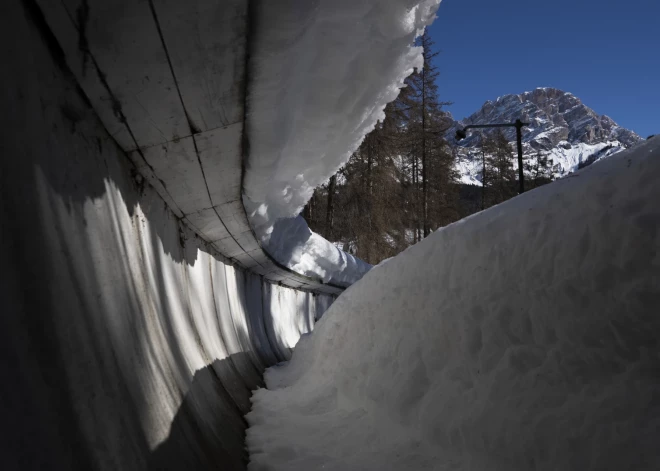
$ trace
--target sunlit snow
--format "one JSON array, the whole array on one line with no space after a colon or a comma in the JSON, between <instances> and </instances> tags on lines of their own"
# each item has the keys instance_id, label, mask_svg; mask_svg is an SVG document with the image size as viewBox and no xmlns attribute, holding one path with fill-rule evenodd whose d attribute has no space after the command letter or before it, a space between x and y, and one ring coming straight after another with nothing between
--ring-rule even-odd
<instances>
[{"instance_id":1,"label":"sunlit snow","mask_svg":"<svg viewBox=\"0 0 660 471\"><path fill-rule=\"evenodd\" d=\"M660 325L660 138L655 138L575 173L444 228L373 270L339 297L317 325L315 331L299 340L290 363L266 370L267 387L254 393L246 440L251 454L250 470L581 470L660 469L658 434L660 423L659 339Z\"/></svg>"}]
</instances>

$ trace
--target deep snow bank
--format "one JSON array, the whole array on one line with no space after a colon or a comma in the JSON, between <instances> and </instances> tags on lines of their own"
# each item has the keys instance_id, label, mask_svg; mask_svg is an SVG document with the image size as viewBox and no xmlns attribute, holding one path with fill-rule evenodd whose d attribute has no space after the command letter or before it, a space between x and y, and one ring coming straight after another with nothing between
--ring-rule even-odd
<instances>
[{"instance_id":1,"label":"deep snow bank","mask_svg":"<svg viewBox=\"0 0 660 471\"><path fill-rule=\"evenodd\" d=\"M447 227L371 271L337 300L317 326L314 334L302 338L289 364L266 370L267 389L255 392L247 438L253 470L437 469L509 470L513 469L580 470L659 469L660 451L657 446L660 423L660 310L660 139L656 138L591 167Z\"/></svg>"},{"instance_id":2,"label":"deep snow bank","mask_svg":"<svg viewBox=\"0 0 660 471\"><path fill-rule=\"evenodd\" d=\"M271 232L276 221L282 218L296 218L316 187L328 180L350 156L366 135L383 116L384 105L395 99L406 76L422 64L421 49L412 46L414 38L434 19L439 0L355 0L347 1L325 0L313 1L299 0L288 3L285 9L279 2L261 2L254 13L254 36L251 49L247 128L249 141L249 154L244 181L244 203L257 235L265 246L280 262L327 280L358 280L370 266L348 255L338 255L336 247L318 236L295 240L301 233L298 220L289 219L280 224L278 239L271 244ZM296 241L297 246L279 250L281 240ZM305 254L306 260L285 258L293 252Z\"/></svg>"}]
</instances>

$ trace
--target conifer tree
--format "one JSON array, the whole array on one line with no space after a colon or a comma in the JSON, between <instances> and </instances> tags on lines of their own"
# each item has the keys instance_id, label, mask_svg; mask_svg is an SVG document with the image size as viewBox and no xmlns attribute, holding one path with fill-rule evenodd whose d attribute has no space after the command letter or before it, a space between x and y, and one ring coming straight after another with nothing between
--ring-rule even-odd
<instances>
[{"instance_id":1,"label":"conifer tree","mask_svg":"<svg viewBox=\"0 0 660 471\"><path fill-rule=\"evenodd\" d=\"M448 170L453 164L453 154L446 149L447 145L443 136L449 126L441 107L450 103L439 101L437 80L439 73L434 61L439 52L433 50L434 43L427 33L418 38L417 44L423 47L424 66L412 74L406 81L407 86L402 93L401 101L408 113L407 136L409 142L408 151L408 159L410 160L413 215L412 222L414 226L417 240L427 236L436 224L432 224L429 209L432 199L437 205L442 199L442 194L447 192L452 182L452 174ZM430 196L431 186L441 195ZM433 178L434 184L430 183ZM434 175L430 173L435 170Z\"/></svg>"},{"instance_id":2,"label":"conifer tree","mask_svg":"<svg viewBox=\"0 0 660 471\"><path fill-rule=\"evenodd\" d=\"M554 178L553 171L553 159L549 159L547 152L538 151L533 159L528 159L524 166L524 169L529 177L529 189L535 188L551 182Z\"/></svg>"},{"instance_id":3,"label":"conifer tree","mask_svg":"<svg viewBox=\"0 0 660 471\"><path fill-rule=\"evenodd\" d=\"M433 61L437 54L429 37L425 35L417 43L424 47L425 66L410 76L397 99L385 108L385 117L365 139L338 174L317 191L303 213L312 229L368 262L376 263L401 251L411 244L427 236L431 231L458 219L458 177L455 168L455 154L444 138L450 121L442 110L443 103L439 101L436 81L438 73Z\"/></svg>"},{"instance_id":4,"label":"conifer tree","mask_svg":"<svg viewBox=\"0 0 660 471\"><path fill-rule=\"evenodd\" d=\"M485 172L484 172L486 183L484 187L487 196L486 203L486 207L501 203L516 195L516 177L513 164L513 148L500 128L495 131L486 135L482 141L482 150L485 155Z\"/></svg>"}]
</instances>

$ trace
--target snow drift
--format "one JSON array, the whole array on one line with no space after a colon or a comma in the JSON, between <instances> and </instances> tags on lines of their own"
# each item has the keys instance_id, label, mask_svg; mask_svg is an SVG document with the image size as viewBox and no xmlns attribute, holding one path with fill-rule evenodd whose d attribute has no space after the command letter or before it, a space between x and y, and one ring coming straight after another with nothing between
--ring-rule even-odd
<instances>
[{"instance_id":1,"label":"snow drift","mask_svg":"<svg viewBox=\"0 0 660 471\"><path fill-rule=\"evenodd\" d=\"M407 75L422 64L421 48L412 47L413 41L434 18L440 0L342 0L290 1L285 9L279 2L263 2L255 13L254 38L251 56L247 127L249 143L249 153L244 180L244 204L256 233L268 251L281 262L306 274L315 274L326 280L355 281L369 269L369 265L344 254L338 254L338 249L319 236L304 238L285 250L279 250L280 242L270 242L275 221L285 218L277 230L283 232L275 239L293 241L300 232L300 222L294 219L310 198L314 189L326 181L344 164L366 135L384 115L385 105L395 99ZM318 254L303 261L285 259L289 253Z\"/></svg>"},{"instance_id":2,"label":"snow drift","mask_svg":"<svg viewBox=\"0 0 660 471\"><path fill-rule=\"evenodd\" d=\"M657 443L660 420L660 344L660 206L660 139L655 138L593 166L440 230L398 256L377 267L348 289L332 306L317 325L314 334L302 337L289 364L266 370L267 387L254 393L247 440L253 470L436 469L506 470L519 469L659 469L660 455Z\"/></svg>"}]
</instances>

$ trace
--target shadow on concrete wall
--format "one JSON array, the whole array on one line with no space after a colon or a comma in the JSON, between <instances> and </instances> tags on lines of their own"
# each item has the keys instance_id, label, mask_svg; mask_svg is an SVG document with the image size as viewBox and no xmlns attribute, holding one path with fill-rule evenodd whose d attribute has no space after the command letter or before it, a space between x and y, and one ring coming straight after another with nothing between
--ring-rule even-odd
<instances>
[{"instance_id":1,"label":"shadow on concrete wall","mask_svg":"<svg viewBox=\"0 0 660 471\"><path fill-rule=\"evenodd\" d=\"M246 353L232 355L224 360L218 360L196 372L189 390L175 415L168 438L156 448L148 460L148 470L153 471L207 470L217 469L230 471L247 469L248 455L244 445L244 440L247 423L239 406L229 394L218 377L226 370L233 370L235 361L248 361Z\"/></svg>"},{"instance_id":2,"label":"shadow on concrete wall","mask_svg":"<svg viewBox=\"0 0 660 471\"><path fill-rule=\"evenodd\" d=\"M59 54L34 1L11 0L4 5L0 21L3 61L0 106L2 113L2 168L0 172L0 294L3 308L0 317L1 374L0 411L4 439L0 443L3 469L145 469L153 443L169 420L167 404L174 407L191 384L190 365L222 355L194 342L196 332L205 327L195 324L191 299L197 295L186 290L188 270L198 264L203 244L192 236L182 241L179 223L159 197L135 175L127 158L104 129ZM229 384L243 381L238 372L228 366L243 361L240 354L234 360L220 360L212 369ZM229 448L244 436L241 420L228 419L232 430L238 430ZM250 365L251 387L258 383L261 371ZM187 432L187 425L174 428L171 443ZM251 391L246 384L233 388L236 397ZM199 398L208 387L198 387L191 397ZM185 403L181 417L192 417ZM223 396L211 388L209 392L215 400ZM229 316L230 312L212 312L215 317ZM214 254L211 258L221 265L226 261ZM201 398L186 402L197 408ZM197 384L216 384L200 378Z\"/></svg>"},{"instance_id":3,"label":"shadow on concrete wall","mask_svg":"<svg viewBox=\"0 0 660 471\"><path fill-rule=\"evenodd\" d=\"M243 414L249 410L250 390L262 385L262 370L278 361L271 343L280 344L282 339L267 337L269 319L264 319L261 278L234 267L181 224L154 190L135 173L130 162L101 124L63 60L33 0L9 0L0 18L0 43L5 64L0 73L4 87L0 96L3 124L0 181L0 291L3 310L0 320L1 373L0 415L5 438L0 443L3 469L199 469L244 469L246 460ZM204 368L192 375L191 369L206 364Z\"/></svg>"}]
</instances>

